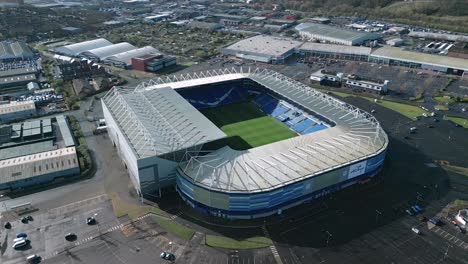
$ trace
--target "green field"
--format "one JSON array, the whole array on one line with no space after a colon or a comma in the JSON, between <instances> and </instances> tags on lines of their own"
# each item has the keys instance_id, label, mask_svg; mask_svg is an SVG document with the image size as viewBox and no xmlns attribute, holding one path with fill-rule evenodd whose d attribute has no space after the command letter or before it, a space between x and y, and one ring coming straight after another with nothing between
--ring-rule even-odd
<instances>
[{"instance_id":1,"label":"green field","mask_svg":"<svg viewBox=\"0 0 468 264\"><path fill-rule=\"evenodd\" d=\"M468 119L463 118L459 117L449 116L444 116L443 119L445 120L449 120L464 127L464 128L468 128Z\"/></svg>"},{"instance_id":2,"label":"green field","mask_svg":"<svg viewBox=\"0 0 468 264\"><path fill-rule=\"evenodd\" d=\"M224 132L228 135L228 145L234 149L243 150L264 145L296 136L297 134L284 124L276 119L263 113L253 102L243 102L202 110L201 112Z\"/></svg>"}]
</instances>

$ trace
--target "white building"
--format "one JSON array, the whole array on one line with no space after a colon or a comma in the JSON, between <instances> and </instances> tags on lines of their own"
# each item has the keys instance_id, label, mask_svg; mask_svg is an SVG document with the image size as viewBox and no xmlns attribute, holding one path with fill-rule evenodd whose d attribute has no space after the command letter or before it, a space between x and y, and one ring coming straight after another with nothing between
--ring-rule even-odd
<instances>
[{"instance_id":1,"label":"white building","mask_svg":"<svg viewBox=\"0 0 468 264\"><path fill-rule=\"evenodd\" d=\"M379 34L363 32L351 30L344 29L336 27L326 25L314 23L301 23L295 27L301 37L310 41L316 40L324 42L345 45L352 46L356 45L360 45L369 40L375 40L381 37Z\"/></svg>"}]
</instances>

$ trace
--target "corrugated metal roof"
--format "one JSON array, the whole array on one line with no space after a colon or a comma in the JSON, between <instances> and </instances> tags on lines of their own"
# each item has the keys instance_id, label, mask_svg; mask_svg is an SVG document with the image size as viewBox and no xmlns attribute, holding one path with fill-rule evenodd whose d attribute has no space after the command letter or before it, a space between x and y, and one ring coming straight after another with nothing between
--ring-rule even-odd
<instances>
[{"instance_id":1,"label":"corrugated metal roof","mask_svg":"<svg viewBox=\"0 0 468 264\"><path fill-rule=\"evenodd\" d=\"M362 32L344 29L326 25L314 23L303 23L296 26L296 30L301 31L307 32L311 34L318 35L322 35L327 37L349 41L354 41L359 39L365 36L373 36L378 37L378 34L372 33Z\"/></svg>"},{"instance_id":2,"label":"corrugated metal roof","mask_svg":"<svg viewBox=\"0 0 468 264\"><path fill-rule=\"evenodd\" d=\"M115 121L120 125L123 133L129 137L129 141L140 158L162 155L222 138L227 137L224 133L173 89L168 87L163 87L156 89L139 90L129 89L122 89L114 88L103 98L103 102L113 116Z\"/></svg>"},{"instance_id":3,"label":"corrugated metal roof","mask_svg":"<svg viewBox=\"0 0 468 264\"><path fill-rule=\"evenodd\" d=\"M56 48L55 49L56 52L64 54L70 56L76 56L85 51L86 51L111 45L113 44L109 41L103 38L98 38L100 39L96 39L82 42L68 45Z\"/></svg>"},{"instance_id":4,"label":"corrugated metal roof","mask_svg":"<svg viewBox=\"0 0 468 264\"><path fill-rule=\"evenodd\" d=\"M132 58L142 56L148 54L158 54L159 52L158 50L150 46L146 46L144 47L116 54L105 59L111 61L115 61L123 63L130 64Z\"/></svg>"},{"instance_id":5,"label":"corrugated metal roof","mask_svg":"<svg viewBox=\"0 0 468 264\"><path fill-rule=\"evenodd\" d=\"M371 48L365 47L349 46L330 44L324 44L318 43L306 42L298 49L302 50L306 50L323 52L336 53L348 54L361 55L370 55L371 51Z\"/></svg>"},{"instance_id":6,"label":"corrugated metal roof","mask_svg":"<svg viewBox=\"0 0 468 264\"><path fill-rule=\"evenodd\" d=\"M412 51L404 50L399 48L386 46L377 49L372 52L371 55L372 56L389 59L394 59L398 60L424 64L428 64L442 67L460 69L468 72L468 60L459 58L431 54Z\"/></svg>"},{"instance_id":7,"label":"corrugated metal roof","mask_svg":"<svg viewBox=\"0 0 468 264\"><path fill-rule=\"evenodd\" d=\"M14 112L31 110L35 110L36 108L34 101L30 100L26 101L11 101L10 103L6 104L0 104L0 115L7 114Z\"/></svg>"},{"instance_id":8,"label":"corrugated metal roof","mask_svg":"<svg viewBox=\"0 0 468 264\"><path fill-rule=\"evenodd\" d=\"M136 49L136 47L126 42L122 42L122 43L115 44L90 50L85 51L81 53L84 56L89 56L98 58L101 60L106 59L106 58L123 52L127 52Z\"/></svg>"},{"instance_id":9,"label":"corrugated metal roof","mask_svg":"<svg viewBox=\"0 0 468 264\"><path fill-rule=\"evenodd\" d=\"M68 169L79 168L79 163L77 159L75 146L69 148L65 148L19 157L0 161L0 184L2 184L22 180L55 172L59 172Z\"/></svg>"},{"instance_id":10,"label":"corrugated metal roof","mask_svg":"<svg viewBox=\"0 0 468 264\"><path fill-rule=\"evenodd\" d=\"M60 115L56 117L57 123L59 127L64 143L65 146L67 147L74 146L75 144L73 137L71 133L70 128L67 121L63 115Z\"/></svg>"},{"instance_id":11,"label":"corrugated metal roof","mask_svg":"<svg viewBox=\"0 0 468 264\"><path fill-rule=\"evenodd\" d=\"M21 58L25 58L32 57L33 53L31 49L26 43L19 41L3 41L1 42L0 43L0 59L8 59Z\"/></svg>"}]
</instances>

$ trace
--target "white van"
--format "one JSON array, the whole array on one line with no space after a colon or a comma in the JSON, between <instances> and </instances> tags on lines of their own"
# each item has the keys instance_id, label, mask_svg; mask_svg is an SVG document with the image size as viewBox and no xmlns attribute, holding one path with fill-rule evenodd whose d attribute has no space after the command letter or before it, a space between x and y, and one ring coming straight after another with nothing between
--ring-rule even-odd
<instances>
[{"instance_id":1,"label":"white van","mask_svg":"<svg viewBox=\"0 0 468 264\"><path fill-rule=\"evenodd\" d=\"M12 241L15 243L26 239L23 237L18 237L20 238L16 238Z\"/></svg>"}]
</instances>

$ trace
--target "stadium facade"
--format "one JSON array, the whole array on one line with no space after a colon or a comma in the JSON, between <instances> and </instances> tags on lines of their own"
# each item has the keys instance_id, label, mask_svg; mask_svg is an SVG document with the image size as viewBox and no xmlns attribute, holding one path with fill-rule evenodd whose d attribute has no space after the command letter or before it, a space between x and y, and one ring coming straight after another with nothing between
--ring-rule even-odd
<instances>
[{"instance_id":1,"label":"stadium facade","mask_svg":"<svg viewBox=\"0 0 468 264\"><path fill-rule=\"evenodd\" d=\"M162 188L174 186L184 200L193 207L209 214L227 218L252 219L279 213L286 209L317 198L375 176L382 168L388 143L387 136L376 119L370 114L273 71L261 69L242 69L227 69L156 79L141 84L134 89L114 87L102 100L104 115L108 126L109 136L126 166L136 190L143 197L160 196ZM258 147L244 150L235 150L223 143L226 135L198 110L230 103L252 96L262 110L290 127L298 136Z\"/></svg>"}]
</instances>

